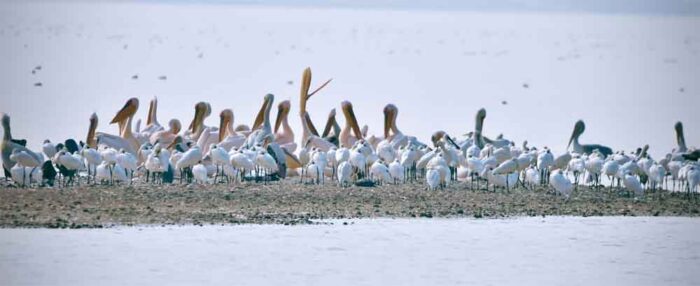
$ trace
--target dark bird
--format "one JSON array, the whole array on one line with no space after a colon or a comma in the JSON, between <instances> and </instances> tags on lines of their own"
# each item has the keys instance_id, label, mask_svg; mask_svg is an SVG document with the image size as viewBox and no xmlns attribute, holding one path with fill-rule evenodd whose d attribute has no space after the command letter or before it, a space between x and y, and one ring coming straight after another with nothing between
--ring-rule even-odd
<instances>
[{"instance_id":1,"label":"dark bird","mask_svg":"<svg viewBox=\"0 0 700 286\"><path fill-rule=\"evenodd\" d=\"M607 157L613 153L612 149L606 146L598 144L587 144L581 145L578 140L580 136L585 130L585 125L583 121L579 119L576 123L568 144L567 149L573 144L573 151L580 154L590 154L596 149L602 154Z\"/></svg>"}]
</instances>

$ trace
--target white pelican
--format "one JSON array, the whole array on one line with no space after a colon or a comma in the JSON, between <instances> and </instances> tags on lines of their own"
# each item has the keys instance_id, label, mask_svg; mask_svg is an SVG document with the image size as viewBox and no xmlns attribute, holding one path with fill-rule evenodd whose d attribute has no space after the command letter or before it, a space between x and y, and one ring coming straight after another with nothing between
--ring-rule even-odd
<instances>
[{"instance_id":1,"label":"white pelican","mask_svg":"<svg viewBox=\"0 0 700 286\"><path fill-rule=\"evenodd\" d=\"M179 120L175 119L171 119L168 124L169 129L165 130L160 130L155 132L150 136L149 141L152 144L160 143L167 146L173 143L181 130L182 125Z\"/></svg>"},{"instance_id":2,"label":"white pelican","mask_svg":"<svg viewBox=\"0 0 700 286\"><path fill-rule=\"evenodd\" d=\"M269 116L272 106L274 102L274 95L270 94L266 94L264 98L262 118L260 120L256 118L256 122L253 127L252 132L248 136L246 141L245 146L249 147L254 146L258 144L262 145L265 140L269 137L275 138L273 134ZM262 121L259 124L258 121Z\"/></svg>"},{"instance_id":3,"label":"white pelican","mask_svg":"<svg viewBox=\"0 0 700 286\"><path fill-rule=\"evenodd\" d=\"M193 119L184 135L193 141L198 141L201 134L207 126L204 123L205 119L211 114L211 107L209 103L205 102L198 102L195 106L195 114Z\"/></svg>"},{"instance_id":4,"label":"white pelican","mask_svg":"<svg viewBox=\"0 0 700 286\"><path fill-rule=\"evenodd\" d=\"M148 115L146 121L146 125L141 132L148 136L156 132L163 130L163 128L160 124L157 119L157 106L158 104L157 97L155 97L150 101Z\"/></svg>"},{"instance_id":5,"label":"white pelican","mask_svg":"<svg viewBox=\"0 0 700 286\"><path fill-rule=\"evenodd\" d=\"M124 149L135 155L140 145L133 145L139 143L134 140L133 142L126 139L121 136L114 135L101 132L96 132L98 120L97 114L93 113L90 117L90 122L87 139L87 145L97 149L99 145L110 147L117 149ZM127 136L132 133L127 132ZM124 129L127 130L126 126Z\"/></svg>"},{"instance_id":6,"label":"white pelican","mask_svg":"<svg viewBox=\"0 0 700 286\"><path fill-rule=\"evenodd\" d=\"M560 194L561 194L568 198L572 192L573 186L570 180L563 175L561 170L556 170L551 173L549 180L550 185Z\"/></svg>"},{"instance_id":7,"label":"white pelican","mask_svg":"<svg viewBox=\"0 0 700 286\"><path fill-rule=\"evenodd\" d=\"M139 141L134 136L132 132L132 121L134 116L137 111L139 106L139 102L137 98L130 98L126 103L122 109L118 112L110 122L110 124L118 123L119 129L119 136L114 137L120 137L129 144L129 148L123 148L134 155L138 149L141 145ZM104 133L98 133L98 136L104 137L115 136ZM101 143L106 144L102 138L97 138ZM110 146L116 148L119 146Z\"/></svg>"},{"instance_id":8,"label":"white pelican","mask_svg":"<svg viewBox=\"0 0 700 286\"><path fill-rule=\"evenodd\" d=\"M613 154L612 149L606 146L601 145L597 144L589 144L581 145L579 142L579 138L581 134L585 131L585 125L583 121L579 119L576 123L568 144L567 148L573 145L573 152L581 154L590 154L597 149L605 157Z\"/></svg>"},{"instance_id":9,"label":"white pelican","mask_svg":"<svg viewBox=\"0 0 700 286\"><path fill-rule=\"evenodd\" d=\"M341 131L339 136L340 146L343 147L350 147L354 145L356 141L363 138L363 136L356 119L353 109L352 104L348 101L343 101L341 104L341 108L345 117L346 121L345 125ZM354 132L354 136L349 133Z\"/></svg>"},{"instance_id":10,"label":"white pelican","mask_svg":"<svg viewBox=\"0 0 700 286\"><path fill-rule=\"evenodd\" d=\"M328 116L327 122L321 137L327 141L332 143L335 145L339 145L339 135L341 129L335 118L336 114L335 108L332 108Z\"/></svg>"},{"instance_id":11,"label":"white pelican","mask_svg":"<svg viewBox=\"0 0 700 286\"><path fill-rule=\"evenodd\" d=\"M512 143L508 140L500 138L500 136L496 139L492 140L484 136L483 135L483 123L486 117L486 111L483 107L477 111L475 122L475 129L472 135L472 143L482 149L486 143L488 143L496 147L501 147L510 145Z\"/></svg>"},{"instance_id":12,"label":"white pelican","mask_svg":"<svg viewBox=\"0 0 700 286\"><path fill-rule=\"evenodd\" d=\"M332 79L328 80L312 92L309 92L311 83L312 77L311 69L307 67L303 72L301 85L300 92L300 97L299 114L301 118L303 127L301 139L302 139L302 147L306 146L305 142L308 142L313 135L319 137L317 132L315 130L306 109L307 103L309 98L318 92L328 84ZM321 148L321 150L327 151L330 147L326 148ZM318 148L321 146L313 146ZM313 134L311 133L313 128Z\"/></svg>"}]
</instances>

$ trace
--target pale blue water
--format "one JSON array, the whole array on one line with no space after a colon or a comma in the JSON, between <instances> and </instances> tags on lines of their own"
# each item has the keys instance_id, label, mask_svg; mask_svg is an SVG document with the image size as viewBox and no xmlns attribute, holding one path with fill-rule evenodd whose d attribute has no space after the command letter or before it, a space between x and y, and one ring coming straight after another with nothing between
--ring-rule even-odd
<instances>
[{"instance_id":1,"label":"pale blue water","mask_svg":"<svg viewBox=\"0 0 700 286\"><path fill-rule=\"evenodd\" d=\"M110 229L53 230L49 229L0 229L0 275L3 285L313 285L675 285L700 285L700 277L697 272L700 261L700 218L605 217L599 218L553 217L531 217L506 219L388 219L351 221L348 226L337 220L331 225L288 226L266 225L158 227L121 227Z\"/></svg>"}]
</instances>

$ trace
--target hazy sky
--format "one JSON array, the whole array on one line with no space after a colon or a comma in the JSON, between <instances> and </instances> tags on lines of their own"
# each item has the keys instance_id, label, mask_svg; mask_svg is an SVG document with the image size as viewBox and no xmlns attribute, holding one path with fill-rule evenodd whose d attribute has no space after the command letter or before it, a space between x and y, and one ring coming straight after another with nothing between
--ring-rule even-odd
<instances>
[{"instance_id":1,"label":"hazy sky","mask_svg":"<svg viewBox=\"0 0 700 286\"><path fill-rule=\"evenodd\" d=\"M700 21L699 17L658 15L476 12L472 11L299 8L256 6L111 3L89 4L79 2L68 4L0 4L0 110L11 114L15 137L30 139L30 147L37 149L43 139L61 140L70 137L84 140L90 114L95 111L100 118L99 131L117 132L106 124L130 96L141 99L140 119L146 115L148 100L157 95L160 100L159 119L162 124L175 117L187 125L192 117L195 102L210 101L214 112L205 124L218 125L218 113L225 108L233 108L237 123L251 124L265 93L275 93L277 101L292 100L291 123L299 134L298 101L300 74L307 65L314 69L314 87L329 78L335 79L326 89L311 99L308 110L319 126L329 111L343 100L352 100L361 124L369 124L371 133L381 134L382 109L386 103L395 103L400 109L398 124L403 132L427 140L432 132L441 129L457 136L473 129L475 112L484 106L488 112L485 127L486 136L504 134L506 138L563 151L575 120L584 119L588 125L581 142L606 144L616 149L628 150L650 143L652 154L661 155L676 146L672 125L679 120L685 122L687 144L697 146L700 141L700 80ZM42 69L31 73L40 64Z\"/></svg>"}]
</instances>

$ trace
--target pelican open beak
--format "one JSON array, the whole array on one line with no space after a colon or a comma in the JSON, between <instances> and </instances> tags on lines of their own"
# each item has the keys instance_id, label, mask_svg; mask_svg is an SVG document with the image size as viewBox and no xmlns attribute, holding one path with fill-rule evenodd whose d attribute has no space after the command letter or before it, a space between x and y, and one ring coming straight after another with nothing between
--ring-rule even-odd
<instances>
[{"instance_id":1,"label":"pelican open beak","mask_svg":"<svg viewBox=\"0 0 700 286\"><path fill-rule=\"evenodd\" d=\"M286 119L290 110L291 105L289 100L284 100L278 104L278 111L277 116L275 121L274 132L274 133L278 133L277 132L280 127L283 120Z\"/></svg>"},{"instance_id":2,"label":"pelican open beak","mask_svg":"<svg viewBox=\"0 0 700 286\"><path fill-rule=\"evenodd\" d=\"M321 137L325 138L326 137L328 136L332 128L335 126L336 122L335 118L336 114L336 111L334 107L330 112L328 116L328 120L327 121L323 132Z\"/></svg>"},{"instance_id":3,"label":"pelican open beak","mask_svg":"<svg viewBox=\"0 0 700 286\"><path fill-rule=\"evenodd\" d=\"M95 134L98 123L98 118L95 112L90 117L90 121L89 128L86 140L86 144L90 147L92 148L96 148L97 146L95 138Z\"/></svg>"},{"instance_id":4,"label":"pelican open beak","mask_svg":"<svg viewBox=\"0 0 700 286\"><path fill-rule=\"evenodd\" d=\"M111 120L110 124L119 123L126 121L127 119L135 114L138 108L139 104L139 102L137 98L130 98L126 103L120 111L118 111L114 118Z\"/></svg>"},{"instance_id":5,"label":"pelican open beak","mask_svg":"<svg viewBox=\"0 0 700 286\"><path fill-rule=\"evenodd\" d=\"M312 76L310 67L307 67L304 71L302 76L302 80L300 92L300 115L304 115L306 111L306 105L309 98L318 92L333 80L329 79L311 93L309 93Z\"/></svg>"},{"instance_id":6,"label":"pelican open beak","mask_svg":"<svg viewBox=\"0 0 700 286\"><path fill-rule=\"evenodd\" d=\"M574 129L570 138L567 145L567 149L569 148L573 141L575 139L583 133L585 129L585 125L583 121L581 120L580 120L576 122Z\"/></svg>"},{"instance_id":7,"label":"pelican open beak","mask_svg":"<svg viewBox=\"0 0 700 286\"><path fill-rule=\"evenodd\" d=\"M310 116L307 111L305 114L304 112L304 119L312 135L317 136L319 136L317 130L311 120Z\"/></svg>"},{"instance_id":8,"label":"pelican open beak","mask_svg":"<svg viewBox=\"0 0 700 286\"><path fill-rule=\"evenodd\" d=\"M155 120L157 105L157 98L155 97L150 101L149 105L149 109L147 119L147 126L151 125Z\"/></svg>"},{"instance_id":9,"label":"pelican open beak","mask_svg":"<svg viewBox=\"0 0 700 286\"><path fill-rule=\"evenodd\" d=\"M676 132L676 136L678 145L683 148L687 145L685 145L685 141L683 127L682 121L681 123L680 121L676 123L674 127Z\"/></svg>"},{"instance_id":10,"label":"pelican open beak","mask_svg":"<svg viewBox=\"0 0 700 286\"><path fill-rule=\"evenodd\" d=\"M225 109L220 113L220 117L219 134L218 142L221 142L225 137L227 135L228 127L232 122L233 116L233 112L229 109Z\"/></svg>"},{"instance_id":11,"label":"pelican open beak","mask_svg":"<svg viewBox=\"0 0 700 286\"><path fill-rule=\"evenodd\" d=\"M359 139L363 138L363 135L360 129L355 116L352 105L349 101L344 101L341 103L341 107L343 111L344 115L346 119L350 125L357 139Z\"/></svg>"},{"instance_id":12,"label":"pelican open beak","mask_svg":"<svg viewBox=\"0 0 700 286\"><path fill-rule=\"evenodd\" d=\"M203 123L207 109L207 104L204 102L198 102L195 106L195 114L193 119L189 127L191 133L196 134L199 130L198 131L199 126Z\"/></svg>"}]
</instances>

